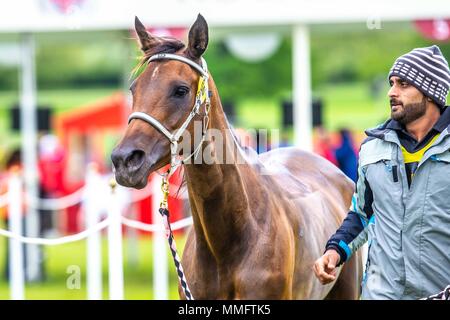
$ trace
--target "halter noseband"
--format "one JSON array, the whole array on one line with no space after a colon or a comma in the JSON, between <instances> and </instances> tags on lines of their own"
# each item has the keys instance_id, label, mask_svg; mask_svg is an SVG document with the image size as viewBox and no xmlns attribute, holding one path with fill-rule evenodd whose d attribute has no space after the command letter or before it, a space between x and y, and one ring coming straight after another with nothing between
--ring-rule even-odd
<instances>
[{"instance_id":1,"label":"halter noseband","mask_svg":"<svg viewBox=\"0 0 450 320\"><path fill-rule=\"evenodd\" d=\"M170 60L177 60L187 64L194 68L200 73L201 77L200 77L194 105L190 113L179 129L172 133L160 122L153 117L143 112L133 112L128 119L128 124L134 119L142 120L150 124L168 138L171 144L171 163L169 171L169 175L172 173L174 168L194 155L196 156L204 140L206 133L207 122L210 120L208 116L210 105L210 100L208 86L208 73L206 61L201 57L201 66L189 59L175 54L162 53L151 56L148 61L161 60L165 59ZM201 141L199 145L189 156L182 160L177 160L177 152L179 140L181 136L195 116L199 114L200 106L206 101L205 114L203 121L203 129Z\"/></svg>"}]
</instances>

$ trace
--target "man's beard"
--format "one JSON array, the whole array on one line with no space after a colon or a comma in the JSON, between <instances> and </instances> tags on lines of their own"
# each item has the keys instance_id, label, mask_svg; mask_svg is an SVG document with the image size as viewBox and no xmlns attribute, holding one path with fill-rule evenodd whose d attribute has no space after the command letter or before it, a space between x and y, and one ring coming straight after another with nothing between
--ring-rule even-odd
<instances>
[{"instance_id":1,"label":"man's beard","mask_svg":"<svg viewBox=\"0 0 450 320\"><path fill-rule=\"evenodd\" d=\"M396 111L395 114L391 109L391 119L398 121L400 124L405 125L410 123L416 120L425 115L426 111L426 103L427 101L425 95L421 102L404 105L399 101L395 99L391 99L390 102L391 107L394 105L402 104L402 108L400 111Z\"/></svg>"}]
</instances>

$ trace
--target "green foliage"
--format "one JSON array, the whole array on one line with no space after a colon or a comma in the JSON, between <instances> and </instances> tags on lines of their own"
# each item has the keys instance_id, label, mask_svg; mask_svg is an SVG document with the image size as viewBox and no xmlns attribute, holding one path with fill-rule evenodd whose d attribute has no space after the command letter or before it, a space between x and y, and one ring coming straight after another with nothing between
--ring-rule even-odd
<instances>
[{"instance_id":1,"label":"green foliage","mask_svg":"<svg viewBox=\"0 0 450 320\"><path fill-rule=\"evenodd\" d=\"M343 82L368 81L381 77L386 77L396 58L405 53L417 47L429 46L436 43L423 38L410 23L382 23L381 29L368 30L364 24L356 24L338 25L334 27L317 27L312 29L311 40L312 74L313 88L329 83ZM437 43L446 57L450 60L450 43Z\"/></svg>"},{"instance_id":2,"label":"green foliage","mask_svg":"<svg viewBox=\"0 0 450 320\"><path fill-rule=\"evenodd\" d=\"M122 79L121 52L119 43L107 43L99 42L90 44L71 43L61 46L56 43L52 43L45 45L41 45L37 53L36 61L37 71L37 81L40 88L62 88L72 86L78 87L105 86L120 86Z\"/></svg>"},{"instance_id":3,"label":"green foliage","mask_svg":"<svg viewBox=\"0 0 450 320\"><path fill-rule=\"evenodd\" d=\"M234 101L249 97L273 97L279 95L286 89L290 90L292 85L291 41L285 37L278 51L271 57L265 61L258 63L251 63L242 61L230 54L222 42L211 43L204 58L207 59L209 68L213 75L221 97L225 101L230 100Z\"/></svg>"},{"instance_id":4,"label":"green foliage","mask_svg":"<svg viewBox=\"0 0 450 320\"><path fill-rule=\"evenodd\" d=\"M18 82L18 76L19 76L16 68L10 67L5 67L0 65L0 88L5 88L10 89L17 88Z\"/></svg>"}]
</instances>

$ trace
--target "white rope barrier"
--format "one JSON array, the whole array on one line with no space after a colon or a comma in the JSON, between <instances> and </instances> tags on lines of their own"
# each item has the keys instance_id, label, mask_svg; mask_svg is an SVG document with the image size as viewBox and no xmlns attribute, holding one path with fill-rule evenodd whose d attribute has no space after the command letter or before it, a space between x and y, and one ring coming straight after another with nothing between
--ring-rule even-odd
<instances>
[{"instance_id":1,"label":"white rope barrier","mask_svg":"<svg viewBox=\"0 0 450 320\"><path fill-rule=\"evenodd\" d=\"M0 207L9 206L11 230L0 229L0 235L11 239L10 261L12 270L10 286L12 299L24 299L24 278L21 243L51 246L65 244L85 239L87 238L88 281L88 299L102 299L101 266L101 230L108 228L108 240L109 298L119 300L124 299L122 243L122 225L135 229L154 233L154 250L155 254L154 269L154 278L167 282L167 264L160 264L166 255L163 244L156 246L158 233L164 239L164 227L162 223L148 224L122 216L122 212L129 204L141 201L153 195L153 202L157 207L160 188L156 179L148 187L138 192L131 193L128 189L117 186L115 191L107 188L104 180L105 176L101 176L93 167L88 169L85 186L71 194L60 198L48 199L32 198L21 189L21 180L19 176L13 177L6 193L0 195ZM36 209L52 211L61 210L82 203L86 222L86 229L76 234L50 239L24 236L21 229L22 205L24 199L26 206ZM191 216L172 223L172 230L182 229L193 224ZM171 186L171 193L174 198L187 199L186 189L178 186ZM108 213L108 217L104 221L98 222L101 213ZM155 222L159 221L159 212L157 211L152 213ZM159 299L167 299L167 293L160 295ZM164 270L157 272L162 266Z\"/></svg>"},{"instance_id":2,"label":"white rope barrier","mask_svg":"<svg viewBox=\"0 0 450 320\"><path fill-rule=\"evenodd\" d=\"M121 221L122 219L122 224L127 225L125 226L148 232L156 232L163 231L165 230L163 225L161 224L149 224L143 223L139 221L126 218L126 217L122 216ZM173 223L171 223L171 227L173 231L180 229L182 229L188 226L192 225L192 217L188 217L177 221Z\"/></svg>"},{"instance_id":3,"label":"white rope barrier","mask_svg":"<svg viewBox=\"0 0 450 320\"><path fill-rule=\"evenodd\" d=\"M107 218L93 227L76 234L53 239L41 238L32 238L19 235L7 230L0 229L0 235L25 243L43 245L58 245L78 241L84 239L108 226L110 222L110 218ZM148 232L155 232L164 231L164 226L159 224L147 224L139 221L126 218L122 216L121 219L122 224L126 226ZM185 228L186 227L192 225L192 217L186 217L171 224L173 231Z\"/></svg>"},{"instance_id":4,"label":"white rope barrier","mask_svg":"<svg viewBox=\"0 0 450 320\"><path fill-rule=\"evenodd\" d=\"M39 238L35 238L22 236L6 230L0 229L0 235L25 243L31 244L46 245L57 245L64 244L81 240L85 238L94 233L98 232L106 227L110 224L110 219L108 218L99 223L93 227L76 234L62 237L53 239Z\"/></svg>"},{"instance_id":5,"label":"white rope barrier","mask_svg":"<svg viewBox=\"0 0 450 320\"><path fill-rule=\"evenodd\" d=\"M33 198L28 194L26 194L26 203L30 206L35 209L42 210L61 210L70 207L79 203L83 200L84 187L71 194L58 198L53 199L49 198ZM8 205L8 193L0 195L0 208L4 207Z\"/></svg>"},{"instance_id":6,"label":"white rope barrier","mask_svg":"<svg viewBox=\"0 0 450 320\"><path fill-rule=\"evenodd\" d=\"M79 203L83 200L83 197L85 189L84 186L73 193L62 197L53 199L49 198L31 198L28 194L26 195L27 199L27 204L36 209L43 210L61 210L75 205Z\"/></svg>"},{"instance_id":7,"label":"white rope barrier","mask_svg":"<svg viewBox=\"0 0 450 320\"><path fill-rule=\"evenodd\" d=\"M26 194L26 204L35 209L40 210L55 211L64 209L78 204L82 202L85 195L85 187L82 187L71 194L58 198L31 198L29 194ZM153 195L151 184L150 183L147 187L141 190L133 192L132 197L127 203L132 203L139 202ZM170 186L170 193L174 198L187 199L187 194L182 187L179 191L179 186ZM0 208L4 207L8 205L8 193L0 195Z\"/></svg>"},{"instance_id":8,"label":"white rope barrier","mask_svg":"<svg viewBox=\"0 0 450 320\"><path fill-rule=\"evenodd\" d=\"M193 224L193 222L192 217L188 217L181 220L175 222L171 224L171 227L173 231L184 228Z\"/></svg>"}]
</instances>

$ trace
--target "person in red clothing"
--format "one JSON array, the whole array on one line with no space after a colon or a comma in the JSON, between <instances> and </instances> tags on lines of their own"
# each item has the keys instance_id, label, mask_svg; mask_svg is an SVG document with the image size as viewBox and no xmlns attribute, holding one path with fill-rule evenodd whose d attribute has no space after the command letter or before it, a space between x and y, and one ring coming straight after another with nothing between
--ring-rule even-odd
<instances>
[{"instance_id":1,"label":"person in red clothing","mask_svg":"<svg viewBox=\"0 0 450 320\"><path fill-rule=\"evenodd\" d=\"M64 195L64 162L65 152L57 137L50 134L46 134L41 137L39 141L39 158L38 163L40 183L39 188L40 198L57 198ZM41 235L53 229L52 216L52 212L45 210L40 210L40 223Z\"/></svg>"},{"instance_id":2,"label":"person in red clothing","mask_svg":"<svg viewBox=\"0 0 450 320\"><path fill-rule=\"evenodd\" d=\"M325 128L321 127L317 127L317 140L315 145L314 146L314 152L318 154L337 166L338 164L331 141L330 137L328 133Z\"/></svg>"},{"instance_id":3,"label":"person in red clothing","mask_svg":"<svg viewBox=\"0 0 450 320\"><path fill-rule=\"evenodd\" d=\"M63 181L65 151L63 147L59 142L57 137L52 135L45 135L41 137L39 145L39 163L38 163L40 175L40 184L45 193L52 197L61 197L64 190L64 179Z\"/></svg>"}]
</instances>

